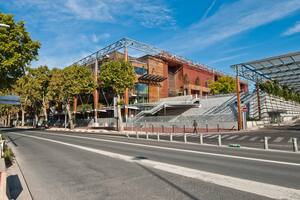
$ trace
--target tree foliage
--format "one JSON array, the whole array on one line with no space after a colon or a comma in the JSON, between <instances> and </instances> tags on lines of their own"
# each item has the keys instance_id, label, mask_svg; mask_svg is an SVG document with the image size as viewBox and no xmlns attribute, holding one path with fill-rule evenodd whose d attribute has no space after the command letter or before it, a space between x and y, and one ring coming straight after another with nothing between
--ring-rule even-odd
<instances>
[{"instance_id":1,"label":"tree foliage","mask_svg":"<svg viewBox=\"0 0 300 200\"><path fill-rule=\"evenodd\" d=\"M24 21L15 22L12 15L0 13L0 23L6 24L10 26L9 28L4 27L0 27L0 83L1 81L0 89L10 88L15 81L24 74L25 68L32 60L37 59L38 51L40 47L40 43L31 39L30 34L26 30Z\"/></svg>"},{"instance_id":2,"label":"tree foliage","mask_svg":"<svg viewBox=\"0 0 300 200\"><path fill-rule=\"evenodd\" d=\"M214 94L224 94L231 93L235 92L236 88L236 83L234 79L232 77L228 76L222 76L216 81L209 81L209 88L211 93Z\"/></svg>"},{"instance_id":3,"label":"tree foliage","mask_svg":"<svg viewBox=\"0 0 300 200\"><path fill-rule=\"evenodd\" d=\"M91 71L87 68L76 65L72 65L61 70L59 69L53 69L52 74L51 72L51 77L48 90L48 94L50 98L58 103L63 103L66 107L67 112L69 117L69 123L71 128L73 128L73 123L71 111L70 107L70 103L72 102L74 96L81 94L90 94L97 86L93 79Z\"/></svg>"},{"instance_id":4,"label":"tree foliage","mask_svg":"<svg viewBox=\"0 0 300 200\"><path fill-rule=\"evenodd\" d=\"M127 88L132 89L134 85L135 77L134 69L131 63L127 62L123 60L113 60L103 64L101 67L100 74L100 78L102 83L104 87L108 88L112 88L113 92L114 92L119 95L123 93L124 93L125 89Z\"/></svg>"}]
</instances>

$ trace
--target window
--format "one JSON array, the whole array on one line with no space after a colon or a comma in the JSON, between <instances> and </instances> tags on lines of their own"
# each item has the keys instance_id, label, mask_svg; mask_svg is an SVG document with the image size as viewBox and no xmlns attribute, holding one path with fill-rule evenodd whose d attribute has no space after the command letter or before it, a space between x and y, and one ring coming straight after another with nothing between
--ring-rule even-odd
<instances>
[{"instance_id":1,"label":"window","mask_svg":"<svg viewBox=\"0 0 300 200\"><path fill-rule=\"evenodd\" d=\"M147 69L146 69L142 67L134 67L135 73L139 75L142 75L147 74Z\"/></svg>"}]
</instances>

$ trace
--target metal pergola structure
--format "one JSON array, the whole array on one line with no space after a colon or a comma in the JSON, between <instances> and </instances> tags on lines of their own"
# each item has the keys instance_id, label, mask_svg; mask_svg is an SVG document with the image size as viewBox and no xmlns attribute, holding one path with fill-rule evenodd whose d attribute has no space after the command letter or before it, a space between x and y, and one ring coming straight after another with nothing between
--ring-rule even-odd
<instances>
[{"instance_id":1,"label":"metal pergola structure","mask_svg":"<svg viewBox=\"0 0 300 200\"><path fill-rule=\"evenodd\" d=\"M291 53L262 59L238 64L235 64L231 66L236 72L237 90L237 95L238 117L238 130L242 129L241 109L240 94L239 81L239 77L241 77L254 82L257 83L268 80L275 81L280 85L286 86L296 92L300 93L300 51ZM258 84L256 84L257 99L258 103L259 117L260 115L260 104L259 91Z\"/></svg>"},{"instance_id":2,"label":"metal pergola structure","mask_svg":"<svg viewBox=\"0 0 300 200\"><path fill-rule=\"evenodd\" d=\"M270 80L278 82L278 84L287 86L289 88L297 92L300 92L300 52L296 52L283 55L267 58L259 60L248 62L232 65L236 72L238 76L242 77L246 79L257 83L266 80Z\"/></svg>"}]
</instances>

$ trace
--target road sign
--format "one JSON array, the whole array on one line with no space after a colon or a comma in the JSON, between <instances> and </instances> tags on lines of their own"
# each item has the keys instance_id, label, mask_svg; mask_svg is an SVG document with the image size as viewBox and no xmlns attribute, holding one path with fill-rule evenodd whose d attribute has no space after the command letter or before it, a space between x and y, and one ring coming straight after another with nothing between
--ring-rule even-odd
<instances>
[{"instance_id":1,"label":"road sign","mask_svg":"<svg viewBox=\"0 0 300 200\"><path fill-rule=\"evenodd\" d=\"M248 112L248 110L247 106L245 106L242 108L242 112Z\"/></svg>"}]
</instances>

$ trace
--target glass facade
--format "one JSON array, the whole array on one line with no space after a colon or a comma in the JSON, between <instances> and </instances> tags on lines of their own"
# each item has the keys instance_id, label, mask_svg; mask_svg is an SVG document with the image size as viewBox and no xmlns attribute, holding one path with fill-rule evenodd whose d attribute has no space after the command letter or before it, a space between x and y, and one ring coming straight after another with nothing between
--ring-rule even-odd
<instances>
[{"instance_id":1,"label":"glass facade","mask_svg":"<svg viewBox=\"0 0 300 200\"><path fill-rule=\"evenodd\" d=\"M137 103L144 103L148 102L148 96L149 88L147 84L141 83L137 83L135 86L135 92L137 96L136 97Z\"/></svg>"}]
</instances>

